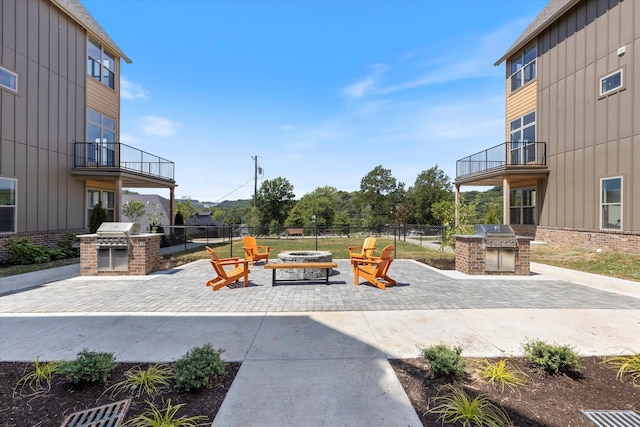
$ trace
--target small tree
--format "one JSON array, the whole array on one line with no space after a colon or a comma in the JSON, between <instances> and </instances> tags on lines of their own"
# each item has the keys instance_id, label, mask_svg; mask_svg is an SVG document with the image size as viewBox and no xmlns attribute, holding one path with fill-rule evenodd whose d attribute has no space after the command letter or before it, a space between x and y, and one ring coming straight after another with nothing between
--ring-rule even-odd
<instances>
[{"instance_id":1,"label":"small tree","mask_svg":"<svg viewBox=\"0 0 640 427\"><path fill-rule=\"evenodd\" d=\"M139 200L135 199L131 199L124 204L122 208L122 214L133 222L137 222L139 218L145 214L145 206L143 202Z\"/></svg>"},{"instance_id":2,"label":"small tree","mask_svg":"<svg viewBox=\"0 0 640 427\"><path fill-rule=\"evenodd\" d=\"M106 209L103 208L101 201L100 201L93 207L92 214L90 220L90 233L96 233L98 229L103 222L106 222L108 218Z\"/></svg>"},{"instance_id":3,"label":"small tree","mask_svg":"<svg viewBox=\"0 0 640 427\"><path fill-rule=\"evenodd\" d=\"M147 213L146 215L149 222L150 228L151 226L152 231L159 225L161 220L164 216L164 214L160 209L160 203L155 203L152 208L151 212Z\"/></svg>"}]
</instances>

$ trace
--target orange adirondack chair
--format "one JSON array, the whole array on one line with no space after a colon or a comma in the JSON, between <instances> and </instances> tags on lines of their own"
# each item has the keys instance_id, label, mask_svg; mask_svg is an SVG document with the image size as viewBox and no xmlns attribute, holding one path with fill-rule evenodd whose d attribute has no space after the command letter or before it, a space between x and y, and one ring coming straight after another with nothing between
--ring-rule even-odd
<instances>
[{"instance_id":1,"label":"orange adirondack chair","mask_svg":"<svg viewBox=\"0 0 640 427\"><path fill-rule=\"evenodd\" d=\"M243 239L244 246L245 258L248 261L253 265L255 265L255 262L261 260L265 260L265 263L268 263L269 254L270 246L258 246L255 237L251 236L244 236Z\"/></svg>"},{"instance_id":2,"label":"orange adirondack chair","mask_svg":"<svg viewBox=\"0 0 640 427\"><path fill-rule=\"evenodd\" d=\"M206 286L211 286L213 291L216 291L229 284L237 282L242 278L243 280L244 287L248 287L248 275L250 272L248 268L248 260L243 260L236 257L232 258L219 258L214 250L206 246L206 248L211 257L210 261L214 270L217 275L214 279L209 280L206 284ZM232 265L233 269L225 270L225 267Z\"/></svg>"},{"instance_id":3,"label":"orange adirondack chair","mask_svg":"<svg viewBox=\"0 0 640 427\"><path fill-rule=\"evenodd\" d=\"M386 275L393 260L392 256L394 249L394 245L387 245L382 251L381 255L378 257L373 257L363 260L352 260L355 285L358 285L361 277L381 289L386 289L386 286L394 286L398 283ZM380 281L379 279L383 279L386 283Z\"/></svg>"},{"instance_id":4,"label":"orange adirondack chair","mask_svg":"<svg viewBox=\"0 0 640 427\"><path fill-rule=\"evenodd\" d=\"M357 246L349 247L349 255L351 261L356 260L361 260L366 259L374 255L376 241L376 237L367 237L364 241L362 246Z\"/></svg>"}]
</instances>

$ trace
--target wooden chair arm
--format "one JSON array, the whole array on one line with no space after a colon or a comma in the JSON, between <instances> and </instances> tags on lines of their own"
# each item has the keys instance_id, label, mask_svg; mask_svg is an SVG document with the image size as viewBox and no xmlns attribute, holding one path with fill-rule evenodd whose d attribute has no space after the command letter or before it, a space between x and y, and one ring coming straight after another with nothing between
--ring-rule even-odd
<instances>
[{"instance_id":1,"label":"wooden chair arm","mask_svg":"<svg viewBox=\"0 0 640 427\"><path fill-rule=\"evenodd\" d=\"M368 265L372 264L377 265L383 262L383 260L379 259L371 258L367 258L362 260L352 259L351 262L355 265Z\"/></svg>"},{"instance_id":2,"label":"wooden chair arm","mask_svg":"<svg viewBox=\"0 0 640 427\"><path fill-rule=\"evenodd\" d=\"M244 260L240 260L239 258L226 258L224 259L220 259L220 260L216 262L221 265L226 265L237 264L240 262L244 262Z\"/></svg>"}]
</instances>

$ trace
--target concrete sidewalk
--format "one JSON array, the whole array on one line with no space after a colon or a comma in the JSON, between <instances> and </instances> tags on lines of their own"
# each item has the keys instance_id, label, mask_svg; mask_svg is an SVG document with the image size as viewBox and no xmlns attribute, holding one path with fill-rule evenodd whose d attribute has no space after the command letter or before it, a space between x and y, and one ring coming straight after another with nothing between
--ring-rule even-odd
<instances>
[{"instance_id":1,"label":"concrete sidewalk","mask_svg":"<svg viewBox=\"0 0 640 427\"><path fill-rule=\"evenodd\" d=\"M354 286L348 261L338 260L339 267L327 285L271 285L271 273L258 266L251 268L250 287L231 286L214 293L203 285L213 273L205 259L166 273L140 277L97 278L76 276L0 297L0 360L70 359L83 348L114 353L118 361L154 362L176 360L193 347L208 343L225 350L224 359L244 362L213 424L215 426L261 425L421 426L420 422L387 359L418 357L419 348L434 344L461 345L464 356L493 357L521 355L521 346L528 338L573 345L583 355L617 354L626 349L640 350L640 283L604 278L534 264L531 277L474 277L455 272L442 272L410 260L395 260L389 273L400 285L383 291L368 285ZM33 278L24 281L34 285Z\"/></svg>"}]
</instances>

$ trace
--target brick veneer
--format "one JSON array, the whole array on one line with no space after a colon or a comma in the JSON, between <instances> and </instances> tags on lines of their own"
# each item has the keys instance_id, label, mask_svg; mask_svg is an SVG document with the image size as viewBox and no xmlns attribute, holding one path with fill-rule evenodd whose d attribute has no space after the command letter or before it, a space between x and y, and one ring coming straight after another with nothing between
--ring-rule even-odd
<instances>
[{"instance_id":1,"label":"brick veneer","mask_svg":"<svg viewBox=\"0 0 640 427\"><path fill-rule=\"evenodd\" d=\"M640 255L640 232L605 231L601 230L565 228L538 226L535 235L535 240L547 242L551 246L562 248L574 248L593 251L600 249L604 251L618 252L636 255Z\"/></svg>"},{"instance_id":2,"label":"brick veneer","mask_svg":"<svg viewBox=\"0 0 640 427\"><path fill-rule=\"evenodd\" d=\"M160 258L160 246L161 234L150 234L131 235L128 253L128 261L129 267L128 271L98 271L97 265L98 251L96 245L96 234L91 234L78 236L80 240L80 272L81 276L116 276L139 275L146 275L158 270Z\"/></svg>"},{"instance_id":3,"label":"brick veneer","mask_svg":"<svg viewBox=\"0 0 640 427\"><path fill-rule=\"evenodd\" d=\"M74 234L84 233L88 230L85 229L74 229L70 230L53 230L47 231L25 232L6 234L0 235L0 262L8 260L8 249L6 245L7 241L11 239L15 239L28 238L29 242L40 246L44 246L50 249L56 248L63 234L70 232Z\"/></svg>"},{"instance_id":4,"label":"brick veneer","mask_svg":"<svg viewBox=\"0 0 640 427\"><path fill-rule=\"evenodd\" d=\"M517 239L517 247L515 257L515 272L499 271L485 271L485 257L484 240L481 236L471 235L457 235L455 245L455 260L456 270L471 275L511 275L528 276L530 273L530 244L531 238L519 236Z\"/></svg>"}]
</instances>

